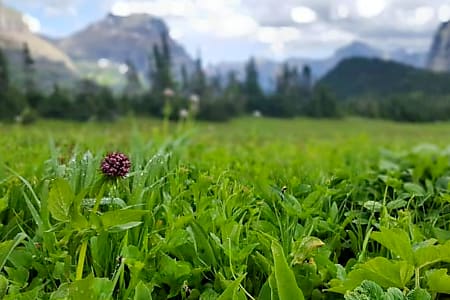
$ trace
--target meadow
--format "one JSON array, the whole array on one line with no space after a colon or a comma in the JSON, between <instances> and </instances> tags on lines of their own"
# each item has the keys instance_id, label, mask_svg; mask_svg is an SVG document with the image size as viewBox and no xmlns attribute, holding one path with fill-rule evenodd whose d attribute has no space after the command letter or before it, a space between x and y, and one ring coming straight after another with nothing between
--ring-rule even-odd
<instances>
[{"instance_id":1,"label":"meadow","mask_svg":"<svg viewBox=\"0 0 450 300\"><path fill-rule=\"evenodd\" d=\"M450 123L408 124L354 118L335 120L242 118L226 123L166 123L157 120L125 118L114 123L43 121L27 126L0 124L0 299L319 299L445 299L450 292L450 192ZM125 153L131 162L131 171L124 177L111 178L101 173L100 166L104 157L111 152Z\"/></svg>"}]
</instances>

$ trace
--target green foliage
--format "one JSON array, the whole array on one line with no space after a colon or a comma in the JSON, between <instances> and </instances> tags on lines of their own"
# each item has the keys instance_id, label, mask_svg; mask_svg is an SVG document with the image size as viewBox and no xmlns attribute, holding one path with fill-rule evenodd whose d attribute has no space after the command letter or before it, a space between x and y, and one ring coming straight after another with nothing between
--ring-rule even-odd
<instances>
[{"instance_id":1,"label":"green foliage","mask_svg":"<svg viewBox=\"0 0 450 300\"><path fill-rule=\"evenodd\" d=\"M405 296L402 291L397 288L390 288L385 292L379 285L372 281L364 280L361 285L356 288L352 291L345 294L345 299L348 300L411 300L416 299L427 300L431 300L431 296L424 290L420 289L416 289L411 291Z\"/></svg>"},{"instance_id":2,"label":"green foliage","mask_svg":"<svg viewBox=\"0 0 450 300\"><path fill-rule=\"evenodd\" d=\"M259 84L259 77L257 68L256 63L254 58L250 58L245 67L245 79L243 85L243 92L247 100L247 110L252 111L259 108L259 104L263 99L263 93L261 88Z\"/></svg>"},{"instance_id":3,"label":"green foliage","mask_svg":"<svg viewBox=\"0 0 450 300\"><path fill-rule=\"evenodd\" d=\"M295 278L294 272L290 268L287 262L284 254L281 245L274 241L271 246L272 252L274 259L274 265L273 276L276 286L271 286L271 288L276 290L278 295L278 299L282 300L297 299L301 300L305 298L301 290L297 285Z\"/></svg>"},{"instance_id":4,"label":"green foliage","mask_svg":"<svg viewBox=\"0 0 450 300\"><path fill-rule=\"evenodd\" d=\"M374 293L382 299L426 299L443 297L447 294L450 238L448 227L450 170L448 149L442 137L448 130L448 124L435 124L419 127L411 125L352 119L319 121L310 119L287 120L247 118L225 124L201 123L185 128L183 124L162 129L165 124L155 120L129 119L107 124L92 122L84 124L55 121L41 121L27 127L3 124L0 129L0 204L0 295L5 299L77 299L81 298L106 299L341 299L373 299ZM124 151L132 160L132 170L124 179L104 180L99 169L102 156L111 151ZM426 141L434 144L413 146Z\"/></svg>"},{"instance_id":5,"label":"green foliage","mask_svg":"<svg viewBox=\"0 0 450 300\"><path fill-rule=\"evenodd\" d=\"M332 89L339 99L357 98L366 95L371 95L380 99L395 94L404 94L412 92L421 92L431 96L435 95L450 94L450 88L448 84L450 77L447 73L435 73L431 71L419 69L391 61L387 61L373 58L364 58L356 57L343 60L331 71L320 80L320 83Z\"/></svg>"},{"instance_id":6,"label":"green foliage","mask_svg":"<svg viewBox=\"0 0 450 300\"><path fill-rule=\"evenodd\" d=\"M153 46L152 67L149 76L150 76L151 82L152 92L159 96L163 96L163 91L168 88L173 88L173 80L171 72L171 68L172 64L170 50L168 44L168 32L164 31L165 32L161 32L161 42L160 46L156 45Z\"/></svg>"}]
</instances>

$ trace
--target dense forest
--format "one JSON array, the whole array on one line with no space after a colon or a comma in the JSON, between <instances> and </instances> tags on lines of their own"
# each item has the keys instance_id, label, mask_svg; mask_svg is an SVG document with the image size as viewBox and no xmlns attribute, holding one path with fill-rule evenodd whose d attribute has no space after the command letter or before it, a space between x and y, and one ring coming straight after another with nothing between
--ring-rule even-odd
<instances>
[{"instance_id":1,"label":"dense forest","mask_svg":"<svg viewBox=\"0 0 450 300\"><path fill-rule=\"evenodd\" d=\"M379 59L351 58L342 61L336 68L328 73L319 83L328 87L333 91L338 99L343 100L343 109L349 113L368 117L390 119L401 121L420 122L450 119L450 73L436 73L428 70L418 69L391 61L384 61Z\"/></svg>"},{"instance_id":2,"label":"dense forest","mask_svg":"<svg viewBox=\"0 0 450 300\"><path fill-rule=\"evenodd\" d=\"M450 116L450 75L433 73L395 63L372 59L354 58L345 60L321 80L314 85L311 68L306 65L300 70L285 63L277 76L275 91L268 93L263 91L260 85L258 70L254 59L250 58L246 65L244 78L240 81L235 73L230 72L225 80L218 76L206 76L200 57L196 59L194 71L189 72L182 65L178 76L174 76L174 69L166 32L161 37L161 46L154 46L149 58L152 68L145 80L149 82L142 82L136 68L131 61L127 61L126 85L121 93L114 93L110 89L87 79L80 80L70 88L65 88L55 85L51 91L42 91L39 87L33 58L26 44L23 47L22 55L23 63L23 83L17 84L11 78L7 57L0 49L0 119L4 121L14 121L22 123L31 123L40 117L83 121L92 120L112 120L129 113L136 115L162 117L169 119L197 118L202 120L223 121L240 115L251 114L256 116L285 117L305 116L323 118L332 118L350 114L404 121L421 121L448 120Z\"/></svg>"}]
</instances>

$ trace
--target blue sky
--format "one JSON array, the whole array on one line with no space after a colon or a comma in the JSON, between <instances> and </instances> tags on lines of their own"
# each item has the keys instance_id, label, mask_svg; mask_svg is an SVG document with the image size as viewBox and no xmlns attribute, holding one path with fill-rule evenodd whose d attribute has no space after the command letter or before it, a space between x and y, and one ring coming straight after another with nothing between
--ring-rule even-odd
<instances>
[{"instance_id":1,"label":"blue sky","mask_svg":"<svg viewBox=\"0 0 450 300\"><path fill-rule=\"evenodd\" d=\"M429 48L432 37L440 22L450 19L450 0L444 0L296 0L109 0L2 0L6 4L28 15L28 19L40 33L54 37L66 36L105 16L109 12L125 16L132 13L148 13L165 19L171 30L172 37L178 41L194 56L199 48L206 62L231 61L243 60L252 55L280 60L291 56L312 57L324 57L332 54L335 49L356 40L364 41L381 49L390 50L401 48L411 51L425 51Z\"/></svg>"}]
</instances>

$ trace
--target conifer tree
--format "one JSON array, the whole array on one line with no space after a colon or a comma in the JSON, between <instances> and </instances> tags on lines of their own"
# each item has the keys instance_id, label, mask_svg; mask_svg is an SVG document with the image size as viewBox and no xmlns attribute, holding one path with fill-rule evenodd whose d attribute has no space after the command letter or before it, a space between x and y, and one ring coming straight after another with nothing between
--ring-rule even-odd
<instances>
[{"instance_id":1,"label":"conifer tree","mask_svg":"<svg viewBox=\"0 0 450 300\"><path fill-rule=\"evenodd\" d=\"M34 76L35 76L34 68L35 62L31 55L30 50L27 43L26 42L23 46L22 54L23 56L23 69L25 81L24 82L26 92L28 95L36 90L35 84L35 80Z\"/></svg>"},{"instance_id":2,"label":"conifer tree","mask_svg":"<svg viewBox=\"0 0 450 300\"><path fill-rule=\"evenodd\" d=\"M153 46L153 67L151 71L150 76L151 81L152 91L157 94L161 94L167 88L173 88L173 81L171 71L171 56L168 38L168 34L165 30L161 34L161 48L156 45Z\"/></svg>"},{"instance_id":3,"label":"conifer tree","mask_svg":"<svg viewBox=\"0 0 450 300\"><path fill-rule=\"evenodd\" d=\"M128 97L133 97L139 94L142 90L142 85L139 78L139 74L134 64L131 60L127 59L125 63L127 66L126 78L127 80L125 88L125 95Z\"/></svg>"},{"instance_id":4,"label":"conifer tree","mask_svg":"<svg viewBox=\"0 0 450 300\"><path fill-rule=\"evenodd\" d=\"M243 89L243 91L247 99L247 106L248 110L251 111L259 108L259 103L263 97L263 93L259 83L259 76L255 60L252 56L246 65L245 70L245 79Z\"/></svg>"},{"instance_id":5,"label":"conifer tree","mask_svg":"<svg viewBox=\"0 0 450 300\"><path fill-rule=\"evenodd\" d=\"M207 85L206 76L203 69L201 56L199 55L195 62L195 69L192 80L191 87L191 91L196 94L200 96L204 96L206 92L207 88Z\"/></svg>"},{"instance_id":6,"label":"conifer tree","mask_svg":"<svg viewBox=\"0 0 450 300\"><path fill-rule=\"evenodd\" d=\"M6 57L2 49L0 49L0 92L3 92L8 90L10 81L9 74L9 69Z\"/></svg>"}]
</instances>

